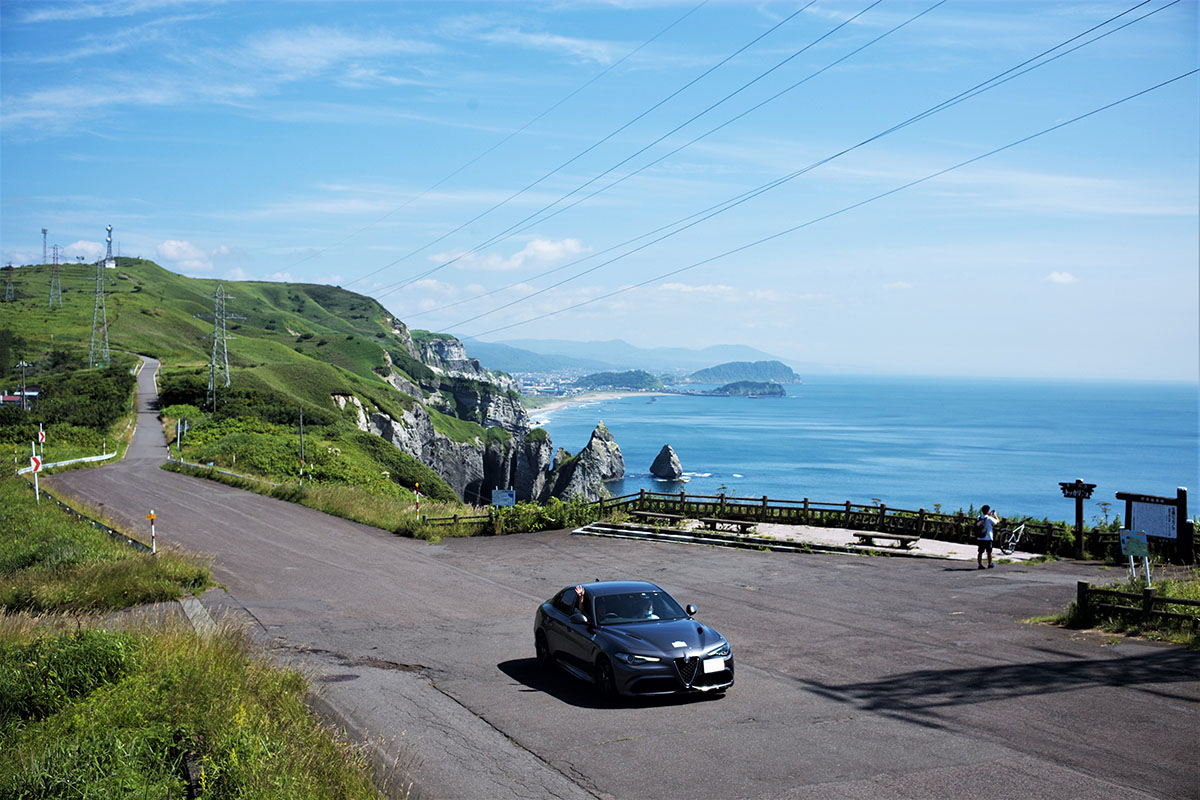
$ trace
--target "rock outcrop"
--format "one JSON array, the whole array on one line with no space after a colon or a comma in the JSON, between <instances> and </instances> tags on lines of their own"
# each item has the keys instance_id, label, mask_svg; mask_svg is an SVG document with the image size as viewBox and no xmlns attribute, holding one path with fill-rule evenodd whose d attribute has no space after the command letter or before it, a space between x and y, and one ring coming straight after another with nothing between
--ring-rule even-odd
<instances>
[{"instance_id":1,"label":"rock outcrop","mask_svg":"<svg viewBox=\"0 0 1200 800\"><path fill-rule=\"evenodd\" d=\"M678 481L683 474L680 462L674 450L669 444L665 444L650 467L651 474L659 478L672 481Z\"/></svg>"},{"instance_id":2,"label":"rock outcrop","mask_svg":"<svg viewBox=\"0 0 1200 800\"><path fill-rule=\"evenodd\" d=\"M552 474L550 496L566 499L578 499L586 501L595 501L608 494L602 485L606 482L623 478L625 470L623 456L618 445L605 425L601 421L594 430L587 446L575 456L558 460ZM560 450L560 456L565 454Z\"/></svg>"}]
</instances>

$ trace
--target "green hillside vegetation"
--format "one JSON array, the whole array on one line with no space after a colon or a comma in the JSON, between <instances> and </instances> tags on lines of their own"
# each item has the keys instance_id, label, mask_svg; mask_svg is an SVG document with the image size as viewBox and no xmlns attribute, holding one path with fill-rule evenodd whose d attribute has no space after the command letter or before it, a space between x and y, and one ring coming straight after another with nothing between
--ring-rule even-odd
<instances>
[{"instance_id":1,"label":"green hillside vegetation","mask_svg":"<svg viewBox=\"0 0 1200 800\"><path fill-rule=\"evenodd\" d=\"M786 395L785 389L778 384L767 382L740 381L724 385L714 390L713 394L728 396L764 397L782 397Z\"/></svg>"},{"instance_id":2,"label":"green hillside vegetation","mask_svg":"<svg viewBox=\"0 0 1200 800\"><path fill-rule=\"evenodd\" d=\"M747 381L765 383L788 384L800 384L802 379L791 368L778 361L739 362L727 363L697 371L688 376L687 382L722 384Z\"/></svg>"},{"instance_id":3,"label":"green hillside vegetation","mask_svg":"<svg viewBox=\"0 0 1200 800\"><path fill-rule=\"evenodd\" d=\"M663 383L659 378L643 370L632 370L621 372L598 372L583 377L575 381L574 386L587 389L600 389L604 388L642 390L653 390L663 388Z\"/></svg>"},{"instance_id":4,"label":"green hillside vegetation","mask_svg":"<svg viewBox=\"0 0 1200 800\"><path fill-rule=\"evenodd\" d=\"M369 413L380 411L398 420L429 393L440 390L468 395L491 391L466 378L442 378L410 355L394 328L404 329L376 300L331 286L187 278L140 259L118 258L116 269L104 271L108 333L113 365L106 372L125 375L128 383L109 387L101 398L86 367L94 306L95 266L62 266L63 307L48 307L49 265L28 266L13 270L14 302L0 304L0 386L16 388L20 378L14 364L25 359L27 383L45 388L35 410L25 417L11 409L0 410L0 444L20 458L39 420L50 426L50 440L62 442L73 429L82 450L103 442L114 396L128 398L136 352L162 360L160 383L162 405L180 411L165 420L172 441L176 418L186 418L190 427L182 448L184 458L244 472L278 482L299 479L298 422L302 410L306 429L306 475L315 481L354 487L394 498L410 498L418 480L424 496L454 503L454 492L434 472L382 441L358 430L353 409L339 410L333 395L356 395ZM231 387L221 387L215 412L206 401L215 293L219 285L225 291ZM435 428L459 442L508 439L509 433L431 411ZM404 394L383 379L391 368L420 388L422 398ZM416 332L417 341L441 338L442 334Z\"/></svg>"}]
</instances>

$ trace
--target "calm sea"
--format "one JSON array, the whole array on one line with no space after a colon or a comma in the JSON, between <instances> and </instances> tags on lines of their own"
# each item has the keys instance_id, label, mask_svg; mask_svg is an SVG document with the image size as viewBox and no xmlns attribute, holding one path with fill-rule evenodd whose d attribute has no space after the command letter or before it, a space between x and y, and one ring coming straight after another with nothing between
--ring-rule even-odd
<instances>
[{"instance_id":1,"label":"calm sea","mask_svg":"<svg viewBox=\"0 0 1200 800\"><path fill-rule=\"evenodd\" d=\"M1200 435L1198 431L1199 388L1189 384L1020 381L817 375L787 389L788 397L772 399L643 395L575 404L550 412L534 410L530 416L549 432L555 445L576 453L585 446L597 421L605 422L625 455L626 478L607 487L615 495L647 490L798 499L826 502L886 503L891 507L951 511L988 502L1002 514L1074 519L1074 500L1063 499L1058 483L1080 478L1098 487L1084 508L1088 519L1103 512L1096 502L1111 501L1113 512L1124 512L1113 493L1123 491L1173 496L1177 486L1189 487L1189 517L1200 507ZM662 446L669 443L679 455L687 483L666 483L650 476L649 467Z\"/></svg>"}]
</instances>

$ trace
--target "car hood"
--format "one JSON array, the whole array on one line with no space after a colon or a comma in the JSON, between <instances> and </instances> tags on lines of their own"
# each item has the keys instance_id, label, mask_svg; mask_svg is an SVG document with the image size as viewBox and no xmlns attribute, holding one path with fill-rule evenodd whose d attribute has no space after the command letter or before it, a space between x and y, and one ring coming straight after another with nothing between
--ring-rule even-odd
<instances>
[{"instance_id":1,"label":"car hood","mask_svg":"<svg viewBox=\"0 0 1200 800\"><path fill-rule=\"evenodd\" d=\"M715 630L690 619L653 621L602 626L598 635L604 638L613 651L621 651L672 658L684 655L699 655L712 649L725 639Z\"/></svg>"}]
</instances>

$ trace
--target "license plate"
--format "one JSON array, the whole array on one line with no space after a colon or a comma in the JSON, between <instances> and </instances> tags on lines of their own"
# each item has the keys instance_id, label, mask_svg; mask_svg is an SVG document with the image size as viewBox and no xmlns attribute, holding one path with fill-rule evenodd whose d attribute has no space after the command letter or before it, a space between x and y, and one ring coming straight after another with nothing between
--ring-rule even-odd
<instances>
[{"instance_id":1,"label":"license plate","mask_svg":"<svg viewBox=\"0 0 1200 800\"><path fill-rule=\"evenodd\" d=\"M703 660L703 673L711 673L723 671L725 668L725 658L711 658Z\"/></svg>"}]
</instances>

